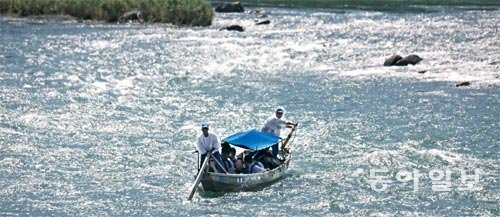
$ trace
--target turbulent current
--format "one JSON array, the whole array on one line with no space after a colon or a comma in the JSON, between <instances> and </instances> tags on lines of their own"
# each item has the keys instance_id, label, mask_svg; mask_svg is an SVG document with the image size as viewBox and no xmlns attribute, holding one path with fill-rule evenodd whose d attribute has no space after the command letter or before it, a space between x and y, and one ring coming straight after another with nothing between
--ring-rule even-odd
<instances>
[{"instance_id":1,"label":"turbulent current","mask_svg":"<svg viewBox=\"0 0 500 217\"><path fill-rule=\"evenodd\" d=\"M190 28L156 24L104 24L0 18L0 216L50 215L63 216L199 216L334 216L338 215L359 216L498 216L500 212L500 140L500 11L437 7L433 12L381 12L366 10L267 8L267 19L256 13L232 14L216 14L212 26ZM193 202L186 202L196 171L197 156L192 153L201 122L210 122L212 131L222 138L236 132L261 126L277 107L286 108L285 118L300 124L292 143L293 155L288 175L275 184L251 192L213 193L197 193ZM424 60L415 66L383 67L384 59L394 54L421 56ZM245 32L221 31L217 29L234 24L243 25ZM255 20L271 20L269 25L255 25ZM470 86L456 87L457 82L471 82Z\"/></svg>"}]
</instances>

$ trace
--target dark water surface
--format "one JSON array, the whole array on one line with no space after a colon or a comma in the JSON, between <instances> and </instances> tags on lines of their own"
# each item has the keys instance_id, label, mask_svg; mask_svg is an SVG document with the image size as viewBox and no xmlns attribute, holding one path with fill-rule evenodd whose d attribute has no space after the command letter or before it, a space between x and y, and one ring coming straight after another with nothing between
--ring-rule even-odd
<instances>
[{"instance_id":1,"label":"dark water surface","mask_svg":"<svg viewBox=\"0 0 500 217\"><path fill-rule=\"evenodd\" d=\"M211 28L179 28L166 25L128 25L45 22L0 17L0 215L114 216L147 215L330 216L340 215L357 216L499 216L499 211L500 59L500 10L462 10L445 8L431 13L398 13L352 10L266 8L271 24L267 26L254 26L255 14L218 14ZM196 194L193 202L185 202L194 179L196 157L192 152L200 123L210 121L213 131L222 137L238 131L258 127L279 106L285 106L287 119L300 122L300 127L292 145L294 153L288 177L259 191L218 194ZM419 65L405 67L382 67L383 59L395 53L406 55L415 53L425 58ZM430 178L450 170L449 190L440 191ZM479 178L473 189L465 190L461 173L473 174L477 169ZM375 175L384 175L389 182L385 191L377 191L370 185ZM241 24L247 29L244 33L221 31L216 29L231 24ZM417 184L406 176L398 177L405 171L421 174ZM459 88L454 84L469 80L472 86ZM370 175L376 168L388 171Z\"/></svg>"}]
</instances>

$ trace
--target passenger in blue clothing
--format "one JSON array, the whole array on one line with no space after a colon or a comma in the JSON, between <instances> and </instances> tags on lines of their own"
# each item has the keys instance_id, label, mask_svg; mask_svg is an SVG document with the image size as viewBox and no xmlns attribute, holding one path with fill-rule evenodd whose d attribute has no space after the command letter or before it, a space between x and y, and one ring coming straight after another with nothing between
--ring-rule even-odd
<instances>
[{"instance_id":1,"label":"passenger in blue clothing","mask_svg":"<svg viewBox=\"0 0 500 217\"><path fill-rule=\"evenodd\" d=\"M231 159L231 147L223 145L222 152L222 160L224 163L225 168L228 173L234 173L235 169L234 164Z\"/></svg>"},{"instance_id":2,"label":"passenger in blue clothing","mask_svg":"<svg viewBox=\"0 0 500 217\"><path fill-rule=\"evenodd\" d=\"M252 156L248 155L245 158L245 163L249 174L254 173L258 173L265 172L266 170L263 165L259 162L258 161L254 161Z\"/></svg>"}]
</instances>

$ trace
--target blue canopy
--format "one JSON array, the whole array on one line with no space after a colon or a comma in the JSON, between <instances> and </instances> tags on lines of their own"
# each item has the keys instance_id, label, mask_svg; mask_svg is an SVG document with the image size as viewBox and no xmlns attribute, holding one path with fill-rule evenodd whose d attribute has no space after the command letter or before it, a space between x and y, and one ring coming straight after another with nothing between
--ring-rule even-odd
<instances>
[{"instance_id":1,"label":"blue canopy","mask_svg":"<svg viewBox=\"0 0 500 217\"><path fill-rule=\"evenodd\" d=\"M275 135L258 131L254 129L248 131L236 133L223 139L223 141L227 142L232 145L246 149L257 150L264 149L271 146L279 141L279 137Z\"/></svg>"}]
</instances>

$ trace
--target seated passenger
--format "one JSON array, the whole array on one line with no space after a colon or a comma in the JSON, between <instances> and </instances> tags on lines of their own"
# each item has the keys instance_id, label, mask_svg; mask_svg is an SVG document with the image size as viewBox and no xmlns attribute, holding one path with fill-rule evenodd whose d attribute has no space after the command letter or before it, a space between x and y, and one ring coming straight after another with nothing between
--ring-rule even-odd
<instances>
[{"instance_id":1,"label":"seated passenger","mask_svg":"<svg viewBox=\"0 0 500 217\"><path fill-rule=\"evenodd\" d=\"M267 171L264 167L260 162L254 162L251 166L249 170L250 172L248 173L259 173Z\"/></svg>"},{"instance_id":2,"label":"seated passenger","mask_svg":"<svg viewBox=\"0 0 500 217\"><path fill-rule=\"evenodd\" d=\"M211 172L217 172L215 171L220 172L215 168L217 168L216 165L215 161L213 159L209 159L208 167L208 171Z\"/></svg>"},{"instance_id":3,"label":"seated passenger","mask_svg":"<svg viewBox=\"0 0 500 217\"><path fill-rule=\"evenodd\" d=\"M239 158L244 159L245 157L246 156L250 154L252 152L249 150L245 149L245 150L236 156L236 158Z\"/></svg>"},{"instance_id":4,"label":"seated passenger","mask_svg":"<svg viewBox=\"0 0 500 217\"><path fill-rule=\"evenodd\" d=\"M260 162L261 162L264 167L265 168L271 170L277 167L278 165L273 162L272 153L268 151L264 155L259 161Z\"/></svg>"},{"instance_id":5,"label":"seated passenger","mask_svg":"<svg viewBox=\"0 0 500 217\"><path fill-rule=\"evenodd\" d=\"M248 173L259 173L264 172L266 171L263 165L259 162L253 160L252 156L248 155L245 158L245 163L247 167Z\"/></svg>"},{"instance_id":6,"label":"seated passenger","mask_svg":"<svg viewBox=\"0 0 500 217\"><path fill-rule=\"evenodd\" d=\"M246 168L242 158L237 158L235 164L235 169L234 173L238 174L247 173L247 168Z\"/></svg>"},{"instance_id":7,"label":"seated passenger","mask_svg":"<svg viewBox=\"0 0 500 217\"><path fill-rule=\"evenodd\" d=\"M229 157L230 159L233 163L233 165L236 161L236 149L233 147L232 146L229 153Z\"/></svg>"},{"instance_id":8,"label":"seated passenger","mask_svg":"<svg viewBox=\"0 0 500 217\"><path fill-rule=\"evenodd\" d=\"M223 147L222 150L222 159L225 168L228 173L234 173L235 169L234 167L234 163L230 160L230 153L231 149L230 147L226 148Z\"/></svg>"},{"instance_id":9,"label":"seated passenger","mask_svg":"<svg viewBox=\"0 0 500 217\"><path fill-rule=\"evenodd\" d=\"M221 146L222 150L226 150L224 149L230 150L231 148L229 143L224 141L221 143Z\"/></svg>"}]
</instances>

